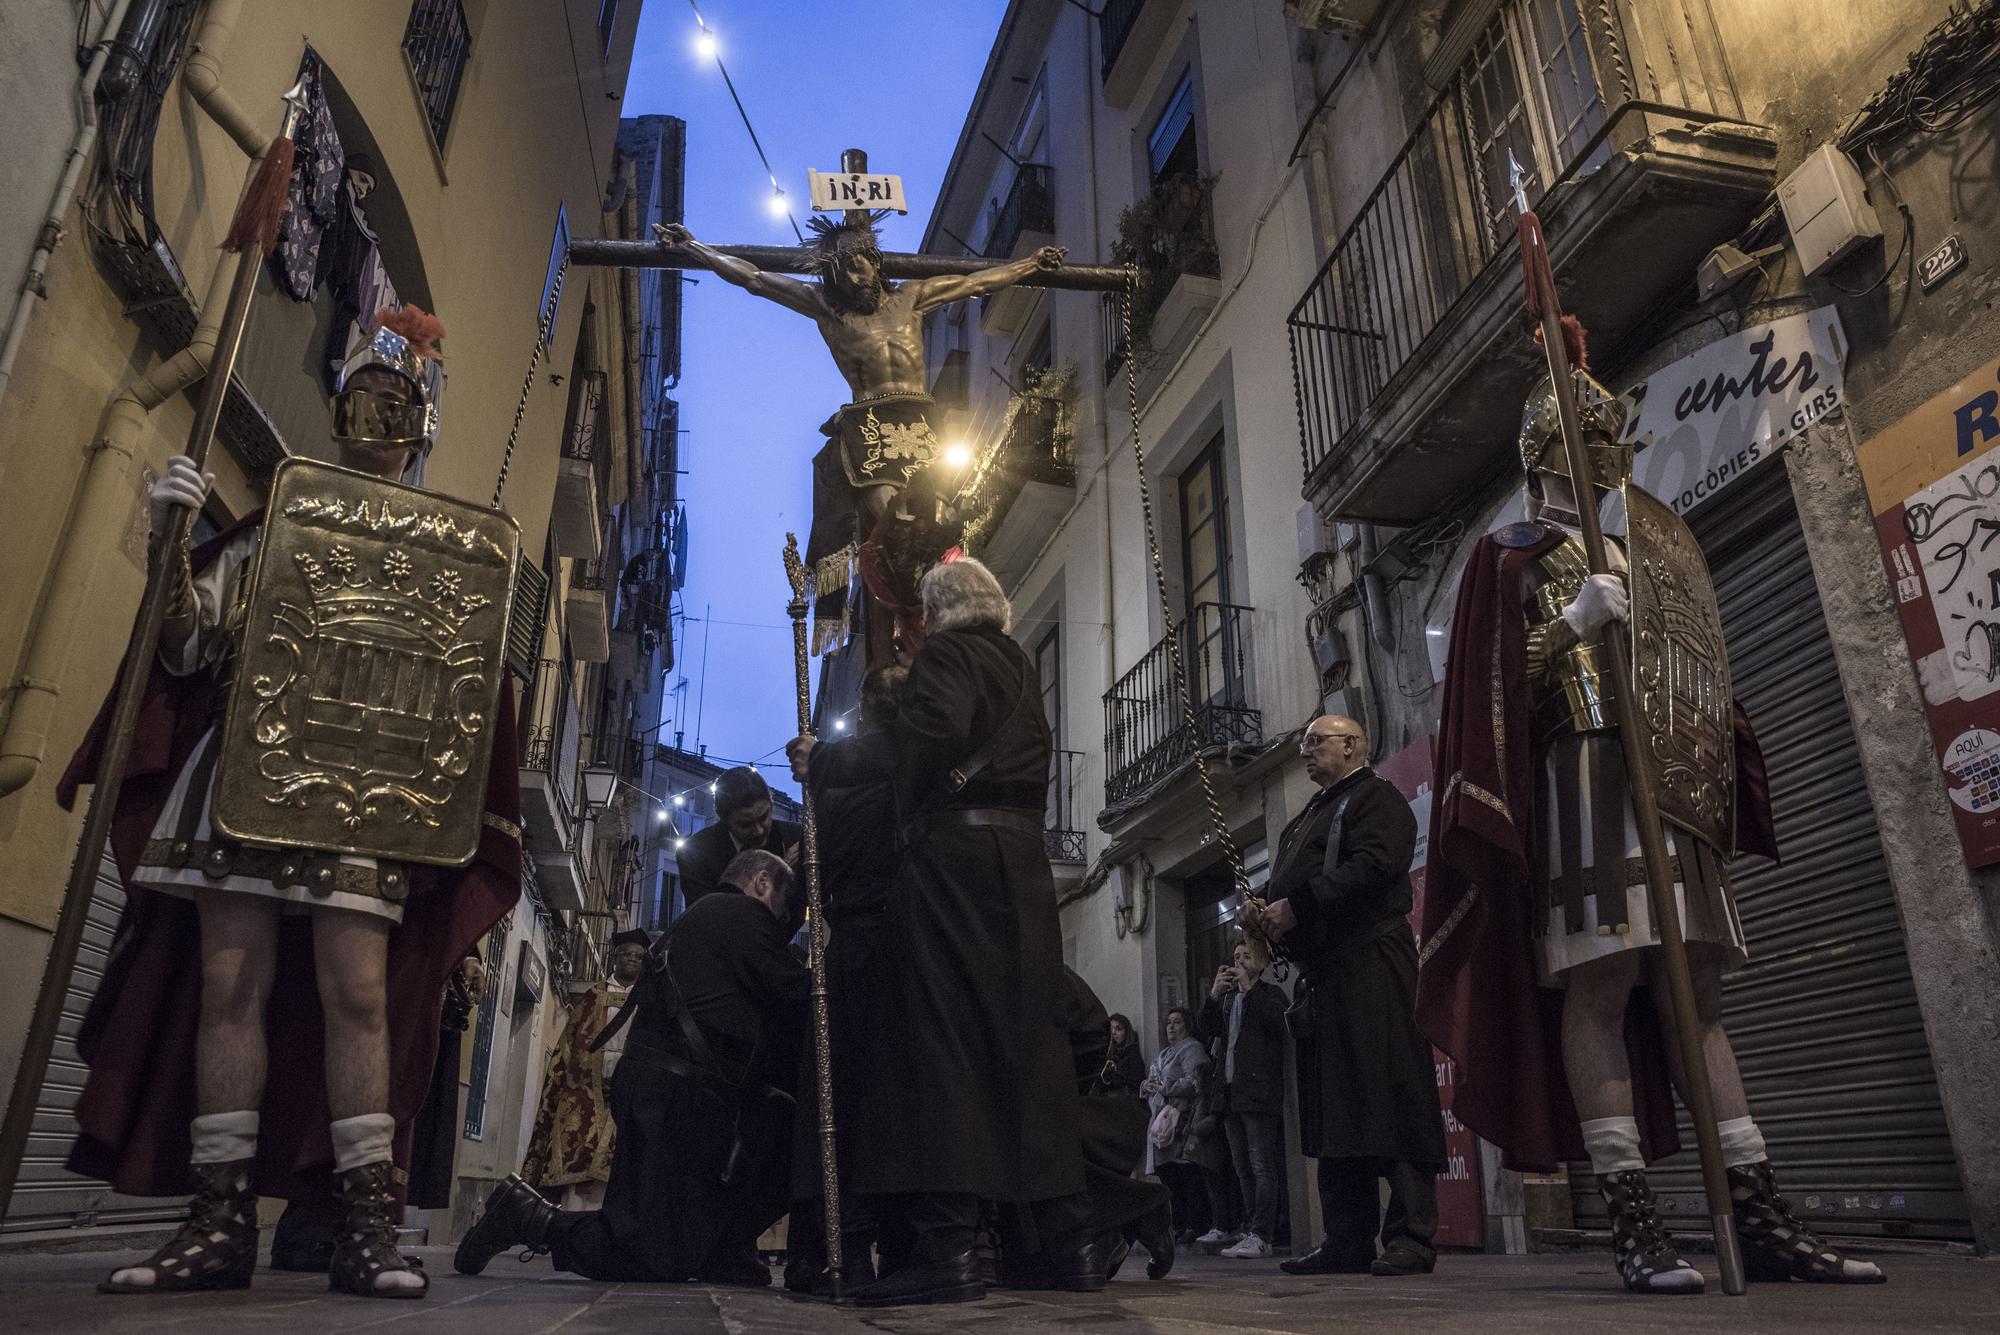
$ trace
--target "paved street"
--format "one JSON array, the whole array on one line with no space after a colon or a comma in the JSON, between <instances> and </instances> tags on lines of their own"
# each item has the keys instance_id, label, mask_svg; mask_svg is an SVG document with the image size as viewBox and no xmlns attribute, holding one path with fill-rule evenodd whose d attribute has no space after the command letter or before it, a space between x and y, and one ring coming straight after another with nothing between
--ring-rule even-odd
<instances>
[{"instance_id":1,"label":"paved street","mask_svg":"<svg viewBox=\"0 0 2000 1335\"><path fill-rule=\"evenodd\" d=\"M1887 1331L1990 1331L2000 1329L2000 1262L1938 1256L1887 1255L1889 1286L1846 1290L1754 1285L1748 1299L1632 1299L1619 1291L1606 1259L1593 1255L1449 1258L1428 1280L1298 1279L1208 1256L1185 1261L1166 1282L1148 1283L1134 1266L1100 1295L1002 1295L964 1306L864 1313L791 1300L780 1291L717 1290L699 1287L592 1284L556 1275L544 1259L524 1265L504 1256L477 1280L452 1274L447 1249L423 1249L436 1288L423 1302L372 1302L328 1295L321 1277L260 1272L249 1292L152 1299L98 1296L90 1286L128 1253L0 1254L0 1330L11 1332L175 1332L179 1335L231 1335L250 1331L329 1332L391 1328L414 1335L528 1335L639 1331L670 1335L816 1335L820 1332L881 1331L910 1335L1091 1330L1189 1335L1213 1332L1552 1332L1756 1330L1761 1335L1844 1335Z\"/></svg>"}]
</instances>

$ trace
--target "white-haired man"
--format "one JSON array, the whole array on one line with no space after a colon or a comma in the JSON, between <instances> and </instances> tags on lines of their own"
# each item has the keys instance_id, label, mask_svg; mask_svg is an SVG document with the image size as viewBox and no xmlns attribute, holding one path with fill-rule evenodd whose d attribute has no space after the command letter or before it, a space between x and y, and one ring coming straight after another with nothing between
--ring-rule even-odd
<instances>
[{"instance_id":1,"label":"white-haired man","mask_svg":"<svg viewBox=\"0 0 2000 1335\"><path fill-rule=\"evenodd\" d=\"M893 936L908 952L873 1026L872 1080L863 1091L851 1180L858 1206L901 1219L918 1237L910 1263L854 1293L861 1305L962 1301L983 1295L973 1242L981 1199L1001 1202L1008 1287L1089 1291L1104 1285L1103 1259L1092 1239L1065 1015L1059 927L1042 831L1051 742L1034 665L1007 634L1012 614L1001 586L982 564L968 560L935 566L921 582L926 638L912 662L897 718L882 731L832 743L800 737L788 747L796 775L816 791L885 780L895 784L903 849L888 904Z\"/></svg>"}]
</instances>

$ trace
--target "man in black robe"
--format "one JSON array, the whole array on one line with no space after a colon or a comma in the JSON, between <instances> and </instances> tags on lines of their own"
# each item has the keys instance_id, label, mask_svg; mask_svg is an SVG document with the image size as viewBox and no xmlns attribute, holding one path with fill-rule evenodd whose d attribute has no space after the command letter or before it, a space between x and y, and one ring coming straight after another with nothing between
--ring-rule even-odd
<instances>
[{"instance_id":1,"label":"man in black robe","mask_svg":"<svg viewBox=\"0 0 2000 1335\"><path fill-rule=\"evenodd\" d=\"M799 825L773 818L771 793L763 777L752 767L744 766L725 771L715 782L716 822L688 837L675 855L685 908L720 888L722 873L739 853L757 848L790 859L803 834Z\"/></svg>"},{"instance_id":2,"label":"man in black robe","mask_svg":"<svg viewBox=\"0 0 2000 1335\"><path fill-rule=\"evenodd\" d=\"M1322 716L1311 722L1299 744L1309 777L1322 789L1282 834L1261 923L1269 937L1286 945L1301 970L1302 1009L1293 1014L1303 1151L1316 1158L1326 1238L1312 1253L1279 1263L1288 1274L1365 1273L1387 1276L1427 1273L1435 1266L1436 1174L1446 1159L1433 1056L1413 1017L1419 960L1408 917L1413 905L1410 876L1417 830L1415 815L1397 789L1366 766L1368 742L1361 725L1343 716ZM1385 1177L1391 1192L1377 1257L1378 1180Z\"/></svg>"},{"instance_id":3,"label":"man in black robe","mask_svg":"<svg viewBox=\"0 0 2000 1335\"><path fill-rule=\"evenodd\" d=\"M790 1178L792 1081L797 1070L809 992L808 972L787 944L795 877L782 858L760 849L739 854L722 874L723 889L688 908L654 950L655 965L635 984L631 1025L610 1097L619 1132L602 1210L560 1212L516 1175L497 1188L457 1250L455 1266L463 1274L478 1274L495 1255L516 1246L552 1251L555 1267L597 1280L767 1285L770 1274L755 1257L756 1239L784 1213Z\"/></svg>"},{"instance_id":4,"label":"man in black robe","mask_svg":"<svg viewBox=\"0 0 2000 1335\"><path fill-rule=\"evenodd\" d=\"M892 781L905 845L888 892L887 928L898 968L869 1018L875 1076L862 1091L852 1179L857 1205L898 1219L917 1234L912 1263L854 1293L859 1305L963 1301L983 1295L974 1246L980 1200L999 1202L1012 1225L1003 1229L1009 1287L1094 1291L1104 1285L1103 1260L1093 1240L1078 1129L1076 1084L1064 1022L1060 931L1042 832L1051 742L1033 664L1007 633L1012 613L996 579L975 560L935 566L922 581L926 639L912 663L897 720L882 733L831 743L798 738L788 747L797 775L818 790Z\"/></svg>"}]
</instances>

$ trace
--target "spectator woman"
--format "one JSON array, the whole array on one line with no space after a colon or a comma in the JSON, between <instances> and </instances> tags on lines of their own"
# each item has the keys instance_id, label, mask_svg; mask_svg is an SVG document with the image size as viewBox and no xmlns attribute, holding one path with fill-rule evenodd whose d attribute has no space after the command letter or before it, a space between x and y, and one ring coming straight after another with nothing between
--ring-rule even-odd
<instances>
[{"instance_id":1,"label":"spectator woman","mask_svg":"<svg viewBox=\"0 0 2000 1335\"><path fill-rule=\"evenodd\" d=\"M1087 1092L1091 1095L1120 1094L1138 1097L1147 1073L1129 1018L1115 1012L1108 1020L1109 1044L1104 1065Z\"/></svg>"},{"instance_id":2,"label":"spectator woman","mask_svg":"<svg viewBox=\"0 0 2000 1335\"><path fill-rule=\"evenodd\" d=\"M1173 1194L1176 1228L1187 1239L1200 1232L1209 1214L1206 1189L1200 1168L1187 1158L1188 1143L1212 1061L1202 1044L1193 1036L1190 1012L1185 1007L1175 1006L1165 1016L1166 1043L1149 1068L1139 1092L1148 1099L1154 1117L1149 1132L1147 1169L1160 1177Z\"/></svg>"}]
</instances>

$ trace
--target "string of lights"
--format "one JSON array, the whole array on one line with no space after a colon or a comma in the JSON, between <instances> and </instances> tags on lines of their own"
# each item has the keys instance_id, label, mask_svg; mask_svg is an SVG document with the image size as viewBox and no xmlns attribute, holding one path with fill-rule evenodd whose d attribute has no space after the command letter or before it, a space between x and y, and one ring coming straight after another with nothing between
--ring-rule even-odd
<instances>
[{"instance_id":1,"label":"string of lights","mask_svg":"<svg viewBox=\"0 0 2000 1335\"><path fill-rule=\"evenodd\" d=\"M696 52L705 59L713 60L728 90L772 188L770 208L774 215L783 216L790 224L800 244L805 245L805 239L787 195L774 171L721 55L721 44L715 32L706 21L694 0L688 0L699 29L695 44Z\"/></svg>"}]
</instances>

